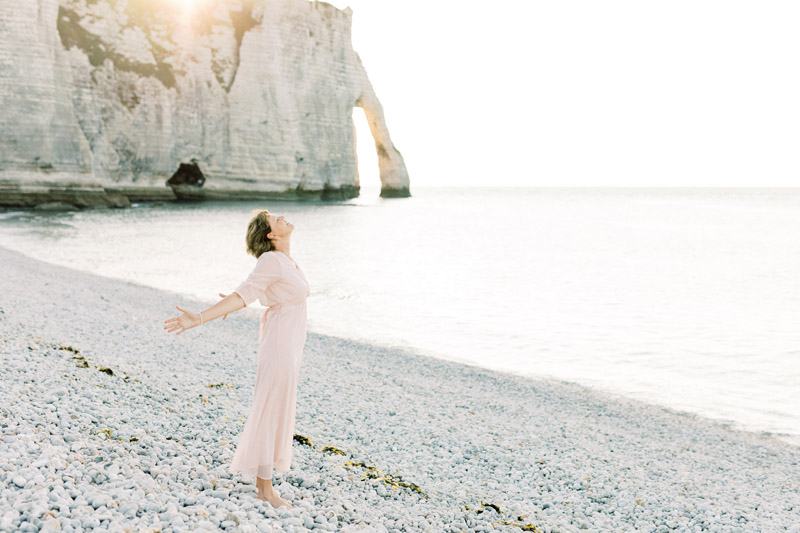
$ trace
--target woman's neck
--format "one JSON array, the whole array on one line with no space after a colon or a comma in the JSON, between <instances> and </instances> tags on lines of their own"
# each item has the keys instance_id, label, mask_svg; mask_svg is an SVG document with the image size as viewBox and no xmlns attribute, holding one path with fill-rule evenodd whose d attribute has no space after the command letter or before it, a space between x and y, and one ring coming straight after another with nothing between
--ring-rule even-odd
<instances>
[{"instance_id":1,"label":"woman's neck","mask_svg":"<svg viewBox=\"0 0 800 533\"><path fill-rule=\"evenodd\" d=\"M279 251L290 257L290 242L287 240L283 240L277 243L274 243L274 250Z\"/></svg>"}]
</instances>

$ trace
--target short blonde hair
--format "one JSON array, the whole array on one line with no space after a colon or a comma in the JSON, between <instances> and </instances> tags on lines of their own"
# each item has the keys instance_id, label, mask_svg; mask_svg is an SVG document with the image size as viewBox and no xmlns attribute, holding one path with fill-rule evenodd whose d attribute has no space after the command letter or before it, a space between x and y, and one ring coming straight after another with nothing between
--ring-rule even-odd
<instances>
[{"instance_id":1,"label":"short blonde hair","mask_svg":"<svg viewBox=\"0 0 800 533\"><path fill-rule=\"evenodd\" d=\"M271 232L271 228L268 217L271 213L267 210L254 210L254 215L249 222L246 235L247 252L258 259L263 253L268 252L274 249L273 242L266 236Z\"/></svg>"}]
</instances>

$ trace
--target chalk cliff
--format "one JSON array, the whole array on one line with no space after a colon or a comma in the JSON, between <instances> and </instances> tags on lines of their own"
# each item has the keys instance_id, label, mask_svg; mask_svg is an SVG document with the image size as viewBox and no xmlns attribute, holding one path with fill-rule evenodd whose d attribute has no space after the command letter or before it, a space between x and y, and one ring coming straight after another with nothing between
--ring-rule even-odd
<instances>
[{"instance_id":1,"label":"chalk cliff","mask_svg":"<svg viewBox=\"0 0 800 533\"><path fill-rule=\"evenodd\" d=\"M381 106L351 42L352 11L305 0L196 0L193 9L176 0L27 0L0 4L0 203L25 205L57 199L79 205L123 205L129 200L170 197L173 189L179 196L196 198L351 197L359 193L352 111L356 105L365 110L378 153L383 196L409 196L409 181L403 158L391 142Z\"/></svg>"}]
</instances>

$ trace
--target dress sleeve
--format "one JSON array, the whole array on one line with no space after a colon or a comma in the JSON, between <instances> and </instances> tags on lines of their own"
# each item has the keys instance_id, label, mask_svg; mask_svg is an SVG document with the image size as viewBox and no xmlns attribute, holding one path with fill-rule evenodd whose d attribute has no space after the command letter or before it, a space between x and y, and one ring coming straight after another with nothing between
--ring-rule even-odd
<instances>
[{"instance_id":1,"label":"dress sleeve","mask_svg":"<svg viewBox=\"0 0 800 533\"><path fill-rule=\"evenodd\" d=\"M241 283L234 291L242 298L246 305L250 305L253 302L271 285L280 279L281 275L281 263L273 253L266 252L262 254L257 261L255 267L246 280Z\"/></svg>"}]
</instances>

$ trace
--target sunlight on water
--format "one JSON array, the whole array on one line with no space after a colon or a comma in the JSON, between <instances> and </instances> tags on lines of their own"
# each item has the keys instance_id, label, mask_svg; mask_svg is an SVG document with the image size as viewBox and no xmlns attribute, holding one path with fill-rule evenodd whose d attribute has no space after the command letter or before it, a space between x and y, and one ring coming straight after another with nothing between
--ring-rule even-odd
<instances>
[{"instance_id":1,"label":"sunlight on water","mask_svg":"<svg viewBox=\"0 0 800 533\"><path fill-rule=\"evenodd\" d=\"M800 190L454 189L416 189L410 199L380 199L377 188L352 201L340 203L223 203L140 205L128 210L100 210L61 214L7 213L0 217L0 244L42 260L215 301L217 292L228 292L246 277L255 260L244 252L244 231L252 209L265 207L295 223L291 254L302 265L310 284L309 327L312 331L412 348L430 355L521 374L563 379L732 422L742 428L800 438L800 353L796 334L800 310Z\"/></svg>"}]
</instances>

